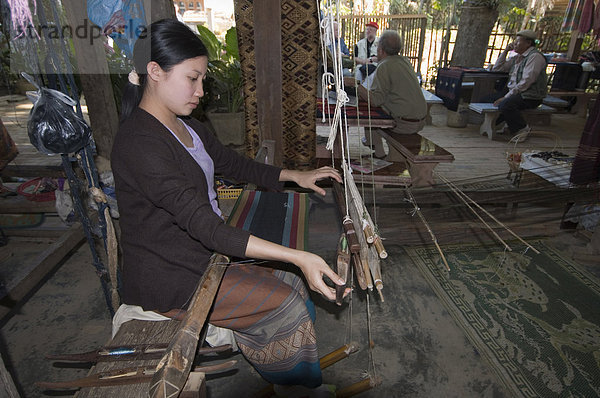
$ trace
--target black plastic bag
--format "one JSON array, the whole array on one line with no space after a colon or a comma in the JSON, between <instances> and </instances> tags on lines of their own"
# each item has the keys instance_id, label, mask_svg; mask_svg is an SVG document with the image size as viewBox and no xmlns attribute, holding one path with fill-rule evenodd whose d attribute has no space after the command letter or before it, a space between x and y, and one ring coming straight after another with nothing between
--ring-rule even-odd
<instances>
[{"instance_id":1,"label":"black plastic bag","mask_svg":"<svg viewBox=\"0 0 600 398\"><path fill-rule=\"evenodd\" d=\"M76 114L73 108L76 104L73 99L59 91L36 86L39 91L28 91L27 95L34 105L30 113L28 123L28 135L33 146L43 153L48 154L65 154L77 152L88 144L91 138L91 129L83 119ZM24 75L31 83L35 85L32 78Z\"/></svg>"}]
</instances>

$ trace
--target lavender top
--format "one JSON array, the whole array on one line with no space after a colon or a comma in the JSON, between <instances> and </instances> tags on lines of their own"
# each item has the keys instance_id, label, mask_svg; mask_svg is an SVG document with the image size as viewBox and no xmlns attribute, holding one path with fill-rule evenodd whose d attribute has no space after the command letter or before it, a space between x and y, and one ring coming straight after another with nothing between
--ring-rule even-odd
<instances>
[{"instance_id":1,"label":"lavender top","mask_svg":"<svg viewBox=\"0 0 600 398\"><path fill-rule=\"evenodd\" d=\"M214 188L214 163L212 159L208 154L205 149L202 141L191 127L186 124L183 120L179 119L187 129L193 140L193 147L188 147L182 143L176 135L171 130L167 128L188 152L202 169L206 177L208 189L209 200L213 210L219 217L222 217L222 213L218 206L217 198L217 194Z\"/></svg>"}]
</instances>

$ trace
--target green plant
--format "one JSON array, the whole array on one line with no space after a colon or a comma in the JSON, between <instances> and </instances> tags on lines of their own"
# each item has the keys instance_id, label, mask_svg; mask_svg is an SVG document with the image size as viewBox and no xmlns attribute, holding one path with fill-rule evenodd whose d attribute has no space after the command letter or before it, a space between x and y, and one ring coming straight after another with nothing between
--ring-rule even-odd
<instances>
[{"instance_id":1,"label":"green plant","mask_svg":"<svg viewBox=\"0 0 600 398\"><path fill-rule=\"evenodd\" d=\"M207 78L205 84L205 96L203 99L203 108L206 110L213 110L217 112L224 112L233 113L242 111L243 101L243 81L240 63L236 27L231 27L227 32L223 43L205 26L200 25L197 27L200 38L207 48L209 61Z\"/></svg>"}]
</instances>

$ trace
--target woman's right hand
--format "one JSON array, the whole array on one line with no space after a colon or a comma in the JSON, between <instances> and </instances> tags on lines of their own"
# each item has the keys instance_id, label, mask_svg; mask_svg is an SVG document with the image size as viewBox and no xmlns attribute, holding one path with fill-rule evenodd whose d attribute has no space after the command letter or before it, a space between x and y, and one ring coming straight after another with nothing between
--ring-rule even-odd
<instances>
[{"instance_id":1,"label":"woman's right hand","mask_svg":"<svg viewBox=\"0 0 600 398\"><path fill-rule=\"evenodd\" d=\"M282 246L251 235L249 238L245 253L246 257L260 259L281 261L294 264L299 267L305 276L310 289L321 294L329 300L334 301L336 296L335 289L327 286L323 280L323 276L326 275L337 285L343 285L344 281L332 270L322 258L315 254L304 251ZM352 290L348 287L344 293L344 297Z\"/></svg>"},{"instance_id":2,"label":"woman's right hand","mask_svg":"<svg viewBox=\"0 0 600 398\"><path fill-rule=\"evenodd\" d=\"M335 289L326 285L322 276L327 275L336 285L342 285L345 283L327 264L322 258L315 254L308 252L300 252L295 263L301 270L305 276L310 289L321 294L329 300L334 301L336 297ZM344 294L344 298L350 291L350 288L347 288Z\"/></svg>"}]
</instances>

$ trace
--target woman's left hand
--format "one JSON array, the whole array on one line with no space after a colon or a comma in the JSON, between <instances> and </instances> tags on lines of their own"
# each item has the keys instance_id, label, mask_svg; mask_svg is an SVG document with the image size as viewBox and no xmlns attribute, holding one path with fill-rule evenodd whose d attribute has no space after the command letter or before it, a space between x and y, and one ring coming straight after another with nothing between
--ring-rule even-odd
<instances>
[{"instance_id":1,"label":"woman's left hand","mask_svg":"<svg viewBox=\"0 0 600 398\"><path fill-rule=\"evenodd\" d=\"M280 181L293 181L303 188L311 189L316 192L324 196L327 192L316 185L317 181L327 178L332 178L341 183L342 179L339 172L331 166L325 166L320 168L308 171L288 170L282 170L280 177Z\"/></svg>"}]
</instances>

